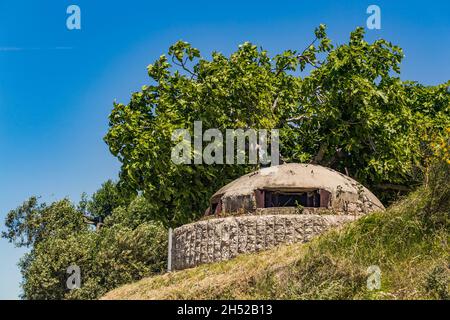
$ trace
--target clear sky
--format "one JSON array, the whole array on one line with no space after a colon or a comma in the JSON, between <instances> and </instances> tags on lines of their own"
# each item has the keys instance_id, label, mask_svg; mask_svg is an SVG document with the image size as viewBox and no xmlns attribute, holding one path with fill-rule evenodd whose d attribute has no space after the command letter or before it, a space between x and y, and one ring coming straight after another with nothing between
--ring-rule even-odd
<instances>
[{"instance_id":1,"label":"clear sky","mask_svg":"<svg viewBox=\"0 0 450 320\"><path fill-rule=\"evenodd\" d=\"M401 46L406 54L402 67L401 78L432 85L450 80L450 0L434 1L277 1L172 1L130 0L126 1L58 0L0 0L0 220L2 225L6 213L32 195L39 195L46 201L53 201L67 196L77 201L83 191L92 194L107 178L117 178L119 164L109 152L102 139L107 130L108 116L114 99L127 103L130 94L148 82L146 66L164 53L171 44L180 39L190 42L207 58L214 49L227 54L235 50L239 44L248 41L262 46L272 54L288 49L303 49L312 39L314 28L321 23L327 24L329 36L336 43L344 43L355 26L365 26L368 15L365 10L371 3L381 7L381 30L367 30L368 39L373 40L381 37ZM0 240L0 299L16 299L19 293L20 274L16 264L24 250L15 248L4 240ZM81 7L81 30L67 30L66 25L66 9L71 3Z\"/></svg>"}]
</instances>

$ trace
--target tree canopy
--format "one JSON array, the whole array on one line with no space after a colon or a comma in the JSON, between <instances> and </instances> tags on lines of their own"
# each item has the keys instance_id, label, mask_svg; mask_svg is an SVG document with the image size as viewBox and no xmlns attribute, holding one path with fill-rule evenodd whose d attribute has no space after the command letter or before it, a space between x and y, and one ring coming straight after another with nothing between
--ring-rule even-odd
<instances>
[{"instance_id":1,"label":"tree canopy","mask_svg":"<svg viewBox=\"0 0 450 320\"><path fill-rule=\"evenodd\" d=\"M150 220L145 199L136 196L128 205L114 207L101 228L97 230L88 227L82 205L75 206L67 198L50 204L40 203L36 197L31 197L16 209L9 212L6 221L7 230L1 235L17 246L27 246L29 250L20 261L19 265L23 280L21 285L23 290L22 297L26 299L94 299L118 286L165 270L167 255L167 230L158 222ZM70 291L66 284L69 275L67 271L72 264L78 266L81 273L81 288ZM115 201L107 204L103 198L102 203L111 208ZM103 185L99 193L105 190Z\"/></svg>"},{"instance_id":2,"label":"tree canopy","mask_svg":"<svg viewBox=\"0 0 450 320\"><path fill-rule=\"evenodd\" d=\"M110 116L110 127L105 139L111 151L121 162L120 184L135 192L142 192L149 202L153 217L168 225L176 226L190 221L202 214L212 193L229 181L257 168L253 165L178 165L171 162L171 150L175 144L171 139L174 129L189 129L192 134L194 121L203 121L203 129L280 129L281 158L287 162L310 162L330 167L353 177L370 188L385 201L391 200L399 191L406 190L420 183L426 164L429 143L443 134L450 121L450 104L449 82L438 86L427 86L414 82L400 80L399 75L403 53L401 48L382 39L369 44L364 38L364 29L358 28L352 32L348 43L334 47L326 34L325 26L321 25L315 30L313 41L302 51L288 50L271 57L268 52L250 43L244 43L229 57L214 51L210 59L202 57L199 51L186 42L180 41L169 48L167 55L163 55L147 68L151 81L138 92L133 93L129 104L115 103Z\"/></svg>"}]
</instances>

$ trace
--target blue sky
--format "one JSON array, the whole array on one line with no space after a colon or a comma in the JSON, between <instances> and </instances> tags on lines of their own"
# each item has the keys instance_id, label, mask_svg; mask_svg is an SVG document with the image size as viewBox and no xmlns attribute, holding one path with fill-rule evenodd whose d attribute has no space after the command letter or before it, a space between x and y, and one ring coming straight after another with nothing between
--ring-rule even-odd
<instances>
[{"instance_id":1,"label":"blue sky","mask_svg":"<svg viewBox=\"0 0 450 320\"><path fill-rule=\"evenodd\" d=\"M213 49L227 54L235 50L239 44L248 41L262 46L272 54L287 49L302 49L311 41L314 28L321 23L327 24L329 35L335 43L344 43L355 26L365 26L367 16L366 9L371 3L381 7L381 30L367 30L368 39L373 40L381 37L401 46L406 54L402 67L401 78L432 85L447 81L450 77L450 2L446 0L438 1L313 1L166 1L134 0L124 1L55 0L25 1L0 0L0 220L2 225L6 213L31 195L40 195L44 201L53 201L67 196L77 201L82 192L93 193L107 178L117 178L119 164L109 152L102 139L107 130L107 117L114 101L127 102L130 94L148 82L146 66L166 51L171 44L180 39L190 42L207 58ZM0 299L14 299L18 297L20 276L16 263L24 251L16 248L2 239L0 243ZM66 25L66 7L76 3L81 9L81 30L67 30Z\"/></svg>"}]
</instances>

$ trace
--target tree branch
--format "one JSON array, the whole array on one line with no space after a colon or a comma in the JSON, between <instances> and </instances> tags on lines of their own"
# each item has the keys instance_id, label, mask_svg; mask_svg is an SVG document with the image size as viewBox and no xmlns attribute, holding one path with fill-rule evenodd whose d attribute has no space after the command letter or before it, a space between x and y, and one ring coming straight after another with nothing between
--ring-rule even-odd
<instances>
[{"instance_id":1,"label":"tree branch","mask_svg":"<svg viewBox=\"0 0 450 320\"><path fill-rule=\"evenodd\" d=\"M302 120L310 117L303 115L300 116L286 119L287 122L290 122Z\"/></svg>"},{"instance_id":2,"label":"tree branch","mask_svg":"<svg viewBox=\"0 0 450 320\"><path fill-rule=\"evenodd\" d=\"M312 164L318 164L322 161L325 154L326 150L328 146L328 144L326 143L321 145L318 152L315 156L310 162Z\"/></svg>"},{"instance_id":3,"label":"tree branch","mask_svg":"<svg viewBox=\"0 0 450 320\"><path fill-rule=\"evenodd\" d=\"M180 63L176 62L174 58L176 57L172 56L172 62L176 65L180 67L187 72L193 77L198 77L198 75L187 68L185 64L187 61L187 57L185 61L181 61Z\"/></svg>"}]
</instances>

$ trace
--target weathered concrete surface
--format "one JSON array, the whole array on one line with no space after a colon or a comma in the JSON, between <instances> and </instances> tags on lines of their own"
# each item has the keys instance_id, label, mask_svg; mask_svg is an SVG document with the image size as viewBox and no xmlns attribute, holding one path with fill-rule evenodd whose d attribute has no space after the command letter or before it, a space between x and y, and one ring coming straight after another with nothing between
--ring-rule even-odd
<instances>
[{"instance_id":1,"label":"weathered concrete surface","mask_svg":"<svg viewBox=\"0 0 450 320\"><path fill-rule=\"evenodd\" d=\"M257 208L254 194L256 190L272 190L294 192L312 190L324 190L330 193L329 203L324 207L342 212L350 213L357 212L366 213L379 210L384 210L384 206L372 192L350 177L331 169L317 165L309 164L290 163L281 165L264 168L245 175L231 182L220 189L211 197L211 203L216 202L220 198L222 206L221 212L225 212L229 213L228 207L242 207L247 209L244 211L253 211ZM232 202L242 202L244 201L248 203L238 205Z\"/></svg>"},{"instance_id":2,"label":"weathered concrete surface","mask_svg":"<svg viewBox=\"0 0 450 320\"><path fill-rule=\"evenodd\" d=\"M357 216L345 215L285 214L276 214L272 215L250 215L235 217L218 218L200 221L182 226L173 231L172 263L173 269L178 270L196 266L201 264L231 259L239 254L259 251L271 248L279 244L305 242L329 229L357 219Z\"/></svg>"}]
</instances>

